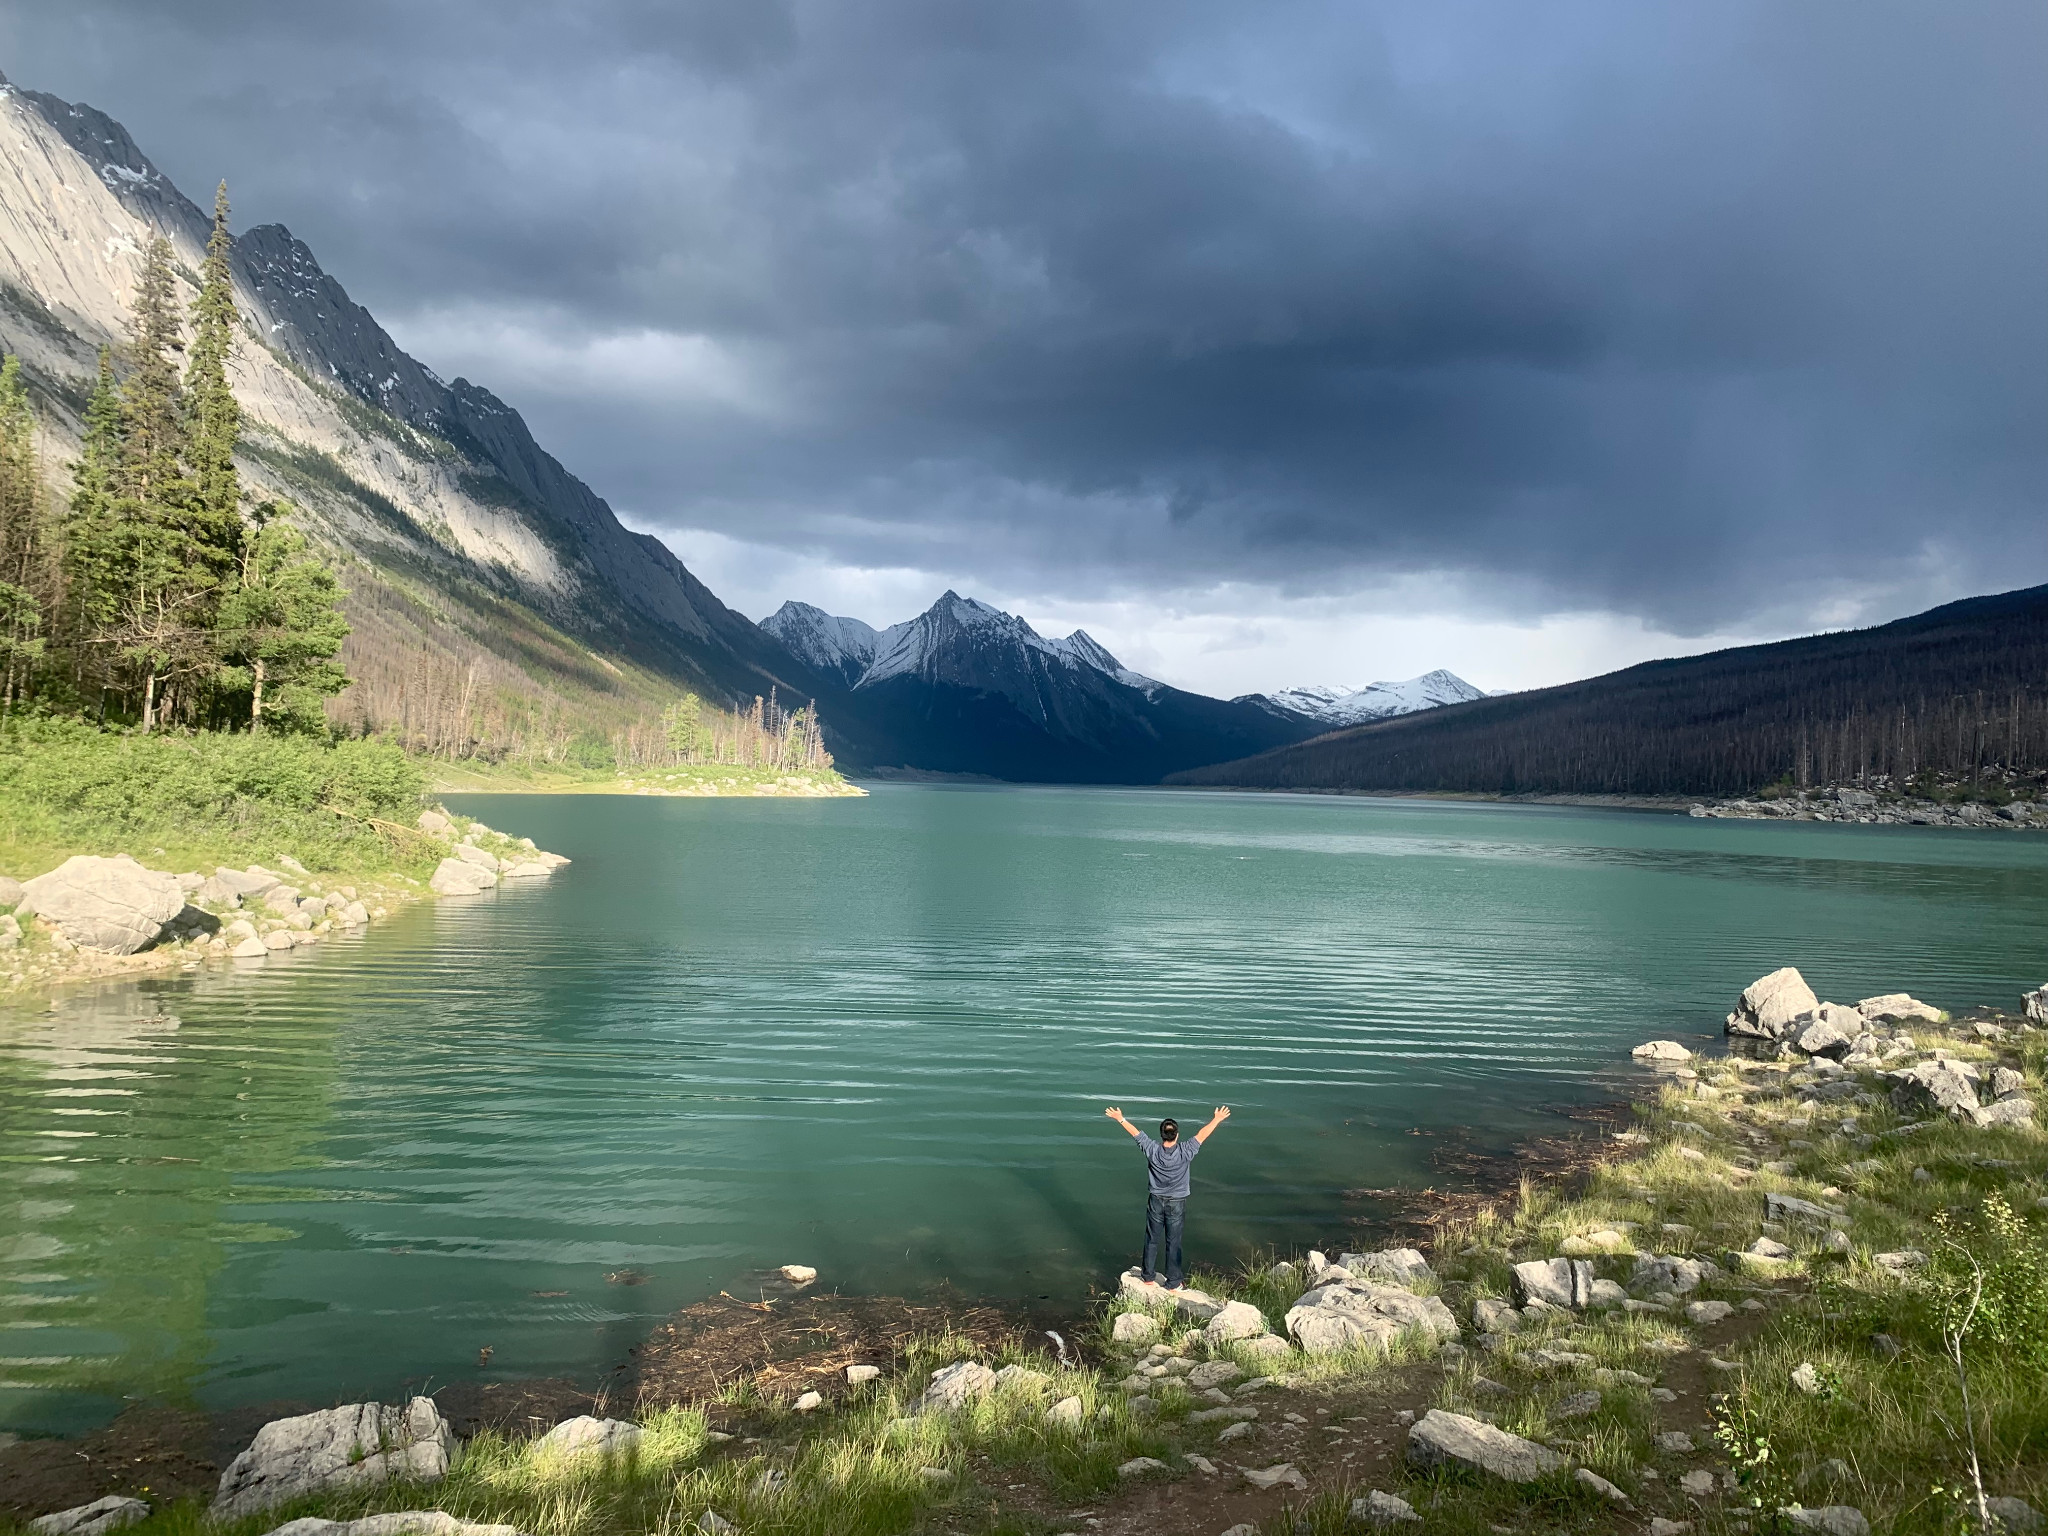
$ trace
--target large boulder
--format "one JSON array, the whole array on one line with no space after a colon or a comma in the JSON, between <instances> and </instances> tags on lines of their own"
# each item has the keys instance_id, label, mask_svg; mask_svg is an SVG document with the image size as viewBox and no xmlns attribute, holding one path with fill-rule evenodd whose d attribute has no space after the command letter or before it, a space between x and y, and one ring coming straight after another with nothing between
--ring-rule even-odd
<instances>
[{"instance_id":1,"label":"large boulder","mask_svg":"<svg viewBox=\"0 0 2048 1536\"><path fill-rule=\"evenodd\" d=\"M588 1456L605 1457L622 1456L636 1449L644 1435L642 1427L633 1422L582 1415L558 1423L536 1440L535 1450L568 1458Z\"/></svg>"},{"instance_id":2,"label":"large boulder","mask_svg":"<svg viewBox=\"0 0 2048 1536\"><path fill-rule=\"evenodd\" d=\"M1422 1279L1434 1280L1434 1273L1424 1256L1412 1246L1379 1250L1371 1253L1344 1253L1339 1256L1338 1265L1347 1271L1353 1279L1370 1280L1405 1286Z\"/></svg>"},{"instance_id":3,"label":"large boulder","mask_svg":"<svg viewBox=\"0 0 2048 1536\"><path fill-rule=\"evenodd\" d=\"M1862 1030L1865 1021L1856 1011L1825 1003L1812 1021L1798 1021L1787 1031L1795 1048L1807 1055L1837 1060L1848 1054L1855 1039Z\"/></svg>"},{"instance_id":4,"label":"large boulder","mask_svg":"<svg viewBox=\"0 0 2048 1536\"><path fill-rule=\"evenodd\" d=\"M1979 1106L1977 1090L1972 1077L1957 1062L1942 1059L1916 1063L1893 1074L1891 1096L1894 1108L1902 1114L1938 1113L1952 1118L1974 1120Z\"/></svg>"},{"instance_id":5,"label":"large boulder","mask_svg":"<svg viewBox=\"0 0 2048 1536\"><path fill-rule=\"evenodd\" d=\"M1204 1329L1204 1338L1212 1346L1259 1336L1268 1333L1267 1321L1259 1309L1244 1302L1228 1301L1207 1323Z\"/></svg>"},{"instance_id":6,"label":"large boulder","mask_svg":"<svg viewBox=\"0 0 2048 1536\"><path fill-rule=\"evenodd\" d=\"M293 1520L273 1529L265 1536L520 1536L518 1529L510 1525L487 1524L464 1521L442 1510L393 1512L368 1516L351 1521L336 1521L315 1517Z\"/></svg>"},{"instance_id":7,"label":"large boulder","mask_svg":"<svg viewBox=\"0 0 2048 1536\"><path fill-rule=\"evenodd\" d=\"M995 1388L997 1383L996 1371L974 1361L961 1361L936 1372L914 1411L924 1413L957 1411Z\"/></svg>"},{"instance_id":8,"label":"large boulder","mask_svg":"<svg viewBox=\"0 0 2048 1536\"><path fill-rule=\"evenodd\" d=\"M1410 1465L1422 1471L1446 1466L1490 1475L1516 1482L1530 1482L1562 1469L1567 1463L1557 1452L1476 1419L1433 1408L1409 1429L1406 1458Z\"/></svg>"},{"instance_id":9,"label":"large boulder","mask_svg":"<svg viewBox=\"0 0 2048 1536\"><path fill-rule=\"evenodd\" d=\"M1727 1022L1727 1033L1774 1039L1782 1037L1796 1020L1818 1012L1821 1003L1796 968L1784 967L1761 978L1744 990Z\"/></svg>"},{"instance_id":10,"label":"large boulder","mask_svg":"<svg viewBox=\"0 0 2048 1536\"><path fill-rule=\"evenodd\" d=\"M492 854L471 844L461 843L455 846L453 855L460 860L497 874L501 867L500 861Z\"/></svg>"},{"instance_id":11,"label":"large boulder","mask_svg":"<svg viewBox=\"0 0 2048 1536\"><path fill-rule=\"evenodd\" d=\"M98 1536L141 1521L150 1515L151 1507L145 1500L119 1495L109 1495L93 1502L36 1518L28 1523L28 1530L39 1536Z\"/></svg>"},{"instance_id":12,"label":"large boulder","mask_svg":"<svg viewBox=\"0 0 2048 1536\"><path fill-rule=\"evenodd\" d=\"M1946 1018L1941 1010L1903 993L1894 993L1863 999L1856 1006L1857 1011L1866 1022L1873 1023L1892 1021L1924 1022L1938 1024Z\"/></svg>"},{"instance_id":13,"label":"large boulder","mask_svg":"<svg viewBox=\"0 0 2048 1536\"><path fill-rule=\"evenodd\" d=\"M1648 1041L1632 1049L1631 1057L1639 1061L1679 1063L1692 1059L1695 1053L1679 1042L1666 1039Z\"/></svg>"},{"instance_id":14,"label":"large boulder","mask_svg":"<svg viewBox=\"0 0 2048 1536\"><path fill-rule=\"evenodd\" d=\"M1565 1309L1583 1308L1589 1304L1595 1276L1593 1265L1589 1261L1558 1257L1546 1260L1533 1260L1515 1264L1511 1271L1517 1292L1525 1305L1534 1302Z\"/></svg>"},{"instance_id":15,"label":"large boulder","mask_svg":"<svg viewBox=\"0 0 2048 1536\"><path fill-rule=\"evenodd\" d=\"M230 1520L321 1490L372 1486L394 1480L431 1482L446 1476L454 1443L452 1433L431 1399L416 1396L403 1408L373 1403L353 1404L273 1421L261 1427L250 1446L233 1460L223 1474L210 1514L216 1519Z\"/></svg>"},{"instance_id":16,"label":"large boulder","mask_svg":"<svg viewBox=\"0 0 2048 1536\"><path fill-rule=\"evenodd\" d=\"M2048 1027L2048 983L2024 995L2022 1000L2025 1016L2036 1025Z\"/></svg>"},{"instance_id":17,"label":"large boulder","mask_svg":"<svg viewBox=\"0 0 2048 1536\"><path fill-rule=\"evenodd\" d=\"M1677 1255L1645 1255L1638 1259L1629 1283L1630 1289L1649 1292L1668 1291L1683 1295L1695 1290L1703 1283L1718 1279L1721 1272L1712 1261Z\"/></svg>"},{"instance_id":18,"label":"large boulder","mask_svg":"<svg viewBox=\"0 0 2048 1536\"><path fill-rule=\"evenodd\" d=\"M429 882L429 887L434 893L445 896L477 894L496 885L499 878L495 872L456 858L443 858Z\"/></svg>"},{"instance_id":19,"label":"large boulder","mask_svg":"<svg viewBox=\"0 0 2048 1536\"><path fill-rule=\"evenodd\" d=\"M1355 1281L1340 1281L1318 1287L1301 1296L1285 1317L1287 1331L1308 1354L1332 1353L1362 1343L1386 1350L1405 1333L1420 1332L1440 1339L1456 1339L1458 1328L1454 1317L1439 1298L1418 1296L1405 1289Z\"/></svg>"},{"instance_id":20,"label":"large boulder","mask_svg":"<svg viewBox=\"0 0 2048 1536\"><path fill-rule=\"evenodd\" d=\"M80 855L71 857L53 871L24 883L23 907L56 924L66 939L78 947L118 954L132 954L155 942L165 927L185 906L184 892L174 875L149 870L125 855L112 858Z\"/></svg>"}]
</instances>

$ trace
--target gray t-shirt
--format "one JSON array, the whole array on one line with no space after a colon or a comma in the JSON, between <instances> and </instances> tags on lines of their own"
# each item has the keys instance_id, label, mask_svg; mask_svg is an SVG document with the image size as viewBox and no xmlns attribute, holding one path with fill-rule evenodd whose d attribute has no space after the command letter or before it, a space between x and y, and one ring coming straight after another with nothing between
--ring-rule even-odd
<instances>
[{"instance_id":1,"label":"gray t-shirt","mask_svg":"<svg viewBox=\"0 0 2048 1536\"><path fill-rule=\"evenodd\" d=\"M1136 1138L1146 1158L1148 1167L1148 1192L1153 1195L1184 1198L1190 1195L1190 1164L1201 1149L1202 1143L1190 1137L1181 1137L1171 1146L1165 1146L1141 1132Z\"/></svg>"}]
</instances>

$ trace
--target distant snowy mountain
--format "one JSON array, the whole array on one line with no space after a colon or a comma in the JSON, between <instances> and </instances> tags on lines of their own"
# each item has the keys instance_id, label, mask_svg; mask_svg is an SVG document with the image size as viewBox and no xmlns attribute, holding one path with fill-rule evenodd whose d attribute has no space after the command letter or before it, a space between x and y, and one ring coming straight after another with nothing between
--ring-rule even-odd
<instances>
[{"instance_id":1,"label":"distant snowy mountain","mask_svg":"<svg viewBox=\"0 0 2048 1536\"><path fill-rule=\"evenodd\" d=\"M1311 733L1302 719L1269 708L1186 693L1130 670L1084 630L1057 639L1039 635L1025 620L949 590L921 615L882 630L796 602L786 603L760 625L812 668L850 682L849 705L880 739L893 743L905 767L1015 779L1078 782L1152 782L1175 768L1217 762L1258 749L1247 742L1286 743Z\"/></svg>"},{"instance_id":2,"label":"distant snowy mountain","mask_svg":"<svg viewBox=\"0 0 2048 1536\"><path fill-rule=\"evenodd\" d=\"M1359 724L1486 697L1486 693L1448 671L1440 669L1402 682L1375 682L1363 688L1310 686L1242 697L1238 702L1254 704L1331 729Z\"/></svg>"},{"instance_id":3,"label":"distant snowy mountain","mask_svg":"<svg viewBox=\"0 0 2048 1536\"><path fill-rule=\"evenodd\" d=\"M841 679L849 688L858 683L875 657L880 636L873 627L855 618L835 616L809 604L788 600L774 613L760 621L759 627L780 640L792 653L822 673Z\"/></svg>"}]
</instances>

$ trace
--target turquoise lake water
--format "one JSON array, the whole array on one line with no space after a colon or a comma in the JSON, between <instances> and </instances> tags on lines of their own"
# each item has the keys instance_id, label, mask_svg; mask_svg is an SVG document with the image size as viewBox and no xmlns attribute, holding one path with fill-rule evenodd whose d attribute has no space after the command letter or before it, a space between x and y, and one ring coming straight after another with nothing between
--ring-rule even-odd
<instances>
[{"instance_id":1,"label":"turquoise lake water","mask_svg":"<svg viewBox=\"0 0 2048 1536\"><path fill-rule=\"evenodd\" d=\"M552 879L438 904L259 967L100 990L0 1016L0 1427L52 1432L100 1423L134 1399L330 1401L476 1377L487 1344L490 1377L599 1376L669 1311L793 1261L817 1265L828 1289L1076 1302L1136 1256L1143 1190L1138 1154L1101 1108L1194 1121L1221 1102L1236 1112L1195 1164L1192 1257L1344 1243L1387 1210L1365 1190L1448 1182L1437 1160L1568 1128L1567 1108L1626 1097L1640 1081L1626 1048L1651 1036L1713 1036L1739 988L1788 962L1836 1001L1901 989L1946 1006L2003 1003L2048 978L2048 838L1951 831L1731 822L1587 810L1156 791L879 785L866 800L794 801L458 796L459 807L576 860Z\"/></svg>"}]
</instances>

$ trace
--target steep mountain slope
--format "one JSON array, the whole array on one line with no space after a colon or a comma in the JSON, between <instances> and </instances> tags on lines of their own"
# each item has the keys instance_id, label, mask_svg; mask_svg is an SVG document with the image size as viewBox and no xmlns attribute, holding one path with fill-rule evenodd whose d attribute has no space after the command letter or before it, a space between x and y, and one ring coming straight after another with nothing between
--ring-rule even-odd
<instances>
[{"instance_id":1,"label":"steep mountain slope","mask_svg":"<svg viewBox=\"0 0 2048 1536\"><path fill-rule=\"evenodd\" d=\"M788 650L820 674L838 679L848 689L857 684L874 660L879 640L878 632L862 620L831 615L814 606L791 600L760 622L760 627L783 643Z\"/></svg>"},{"instance_id":2,"label":"steep mountain slope","mask_svg":"<svg viewBox=\"0 0 2048 1536\"><path fill-rule=\"evenodd\" d=\"M1746 794L1787 774L1801 784L1847 783L1879 775L1896 783L1924 772L1973 777L1994 766L2041 775L2048 763L2048 585L1948 605L1882 626L1655 662L1564 686L1458 704L1354 728L1247 759L1177 774L1173 782L1251 787L1434 791L1717 795Z\"/></svg>"},{"instance_id":3,"label":"steep mountain slope","mask_svg":"<svg viewBox=\"0 0 2048 1536\"><path fill-rule=\"evenodd\" d=\"M1063 638L1044 637L1014 615L949 591L920 616L882 631L790 602L762 623L814 667L856 678L847 711L888 754L878 764L1034 781L1146 783L1178 768L1301 738L1308 727L1261 707L1185 693L1131 671L1083 630Z\"/></svg>"},{"instance_id":4,"label":"steep mountain slope","mask_svg":"<svg viewBox=\"0 0 2048 1536\"><path fill-rule=\"evenodd\" d=\"M237 303L243 323L231 377L248 419L241 469L252 492L297 502L313 534L342 558L355 630L343 658L359 681L337 704L343 717L453 750L484 739L501 748L603 732L689 686L722 702L771 690L800 698L841 691L711 594L659 541L624 530L605 502L536 444L517 411L466 379L447 383L404 353L283 226L252 228L236 242ZM209 222L112 119L92 108L0 83L0 346L18 353L53 436L52 468L71 454L98 347L121 342L142 248L159 231L172 241L189 295Z\"/></svg>"},{"instance_id":5,"label":"steep mountain slope","mask_svg":"<svg viewBox=\"0 0 2048 1536\"><path fill-rule=\"evenodd\" d=\"M1240 701L1259 705L1314 723L1324 729L1339 728L1486 697L1486 693L1448 671L1439 669L1402 682L1376 682L1359 689L1314 686L1243 696Z\"/></svg>"}]
</instances>

